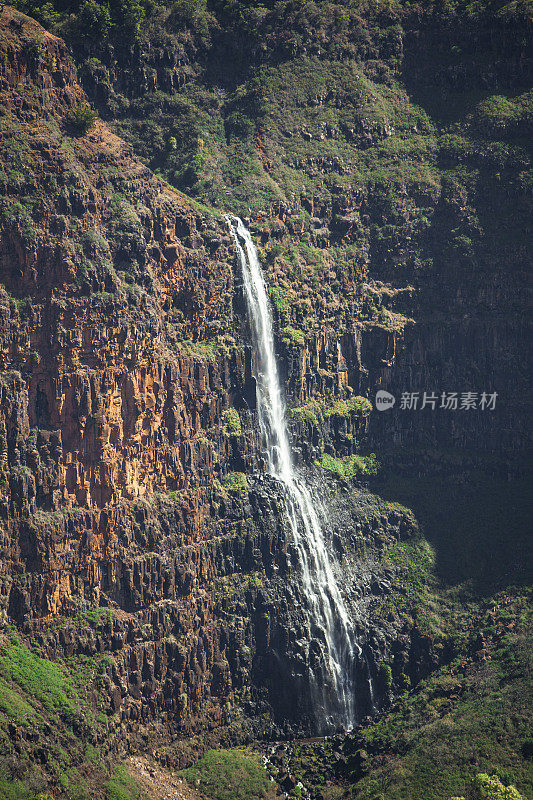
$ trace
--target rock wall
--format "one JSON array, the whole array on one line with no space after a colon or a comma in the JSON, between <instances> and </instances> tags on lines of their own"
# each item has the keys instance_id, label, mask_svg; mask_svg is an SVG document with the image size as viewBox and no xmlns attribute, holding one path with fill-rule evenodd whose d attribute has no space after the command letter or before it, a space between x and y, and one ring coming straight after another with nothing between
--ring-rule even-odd
<instances>
[{"instance_id":1,"label":"rock wall","mask_svg":"<svg viewBox=\"0 0 533 800\"><path fill-rule=\"evenodd\" d=\"M111 703L132 724L156 715L178 727L198 727L199 707L212 696L213 706L202 725L220 725L228 690L213 597L203 587L213 577L210 485L214 475L227 471L231 445L222 432L222 415L245 384L245 364L239 352L225 344L231 307L232 272L225 225L198 212L133 158L130 150L98 121L88 136L76 138L69 127L69 110L85 100L63 43L17 12L6 10L1 19L3 35L2 88L6 109L2 142L11 172L4 181L0 262L2 275L1 386L2 588L3 614L28 632L45 630L53 618L74 616L85 607L108 605L117 610L104 647L120 654L109 683ZM105 641L83 640L74 631L42 635L48 655L98 652ZM13 169L18 163L28 187L21 189ZM31 58L34 41L40 42L38 70ZM185 685L190 699L181 705ZM153 630L145 641L144 625Z\"/></svg>"},{"instance_id":2,"label":"rock wall","mask_svg":"<svg viewBox=\"0 0 533 800\"><path fill-rule=\"evenodd\" d=\"M0 423L1 605L3 617L36 640L50 659L109 653L111 661L99 690L116 722L114 746L135 748L151 742L170 765L181 761L167 737L216 731L218 737L305 734L313 730L312 709L308 706L307 664L314 652L301 647L298 574L275 485L260 476L252 360L231 239L224 223L153 175L100 120L84 135L73 135L73 109L86 101L63 43L19 13L7 8L1 14L0 85L6 107L0 138L6 169L2 176L0 274ZM451 415L395 410L365 418L342 413L317 424L294 417L291 426L297 460L327 497L338 567L355 576L344 584L364 652L359 675L360 717L387 705L390 693L416 681L447 656L444 649L383 600L400 589L400 571L382 558L388 546L417 537L417 523L408 511L385 504L363 488L325 478L313 463L324 451L337 458L374 450L385 460L391 445L415 449L396 463L424 471L416 450L443 444L498 454L508 471L525 450L527 405L511 401L526 391L524 284L525 255L515 241L496 249L489 230L500 223L520 227L529 207L529 197L517 191L512 163L489 200L474 206L460 188L438 184L410 186L396 208L394 231L383 198L361 188L335 187L327 197L310 191L249 217L272 288L286 291L290 308L275 303L280 361L291 405L373 396L376 391L498 391L497 411ZM312 281L311 268L297 279L289 263L271 256L274 249L301 239L317 250L326 269ZM388 126L368 121L350 133L355 151L389 138ZM480 248L462 240L450 249L449 232L464 223L474 238L475 212L483 217ZM95 607L108 607L113 614L96 631L79 624L80 615ZM328 249L362 244L364 253L334 263ZM332 166L315 159L293 167L322 175ZM229 430L227 410L238 409L241 433ZM390 687L379 668L392 663ZM316 101L337 103L334 94Z\"/></svg>"},{"instance_id":3,"label":"rock wall","mask_svg":"<svg viewBox=\"0 0 533 800\"><path fill-rule=\"evenodd\" d=\"M98 121L86 136L73 136L69 115L76 103L85 103L63 44L23 16L8 9L1 17L9 58L3 60L2 86L8 111L2 146L28 182L23 190L14 177L6 179L2 223L2 412L1 422L3 615L37 640L49 658L91 657L105 650L114 660L101 689L117 719L117 740L137 742L149 724L153 740L168 729L188 734L224 725L247 704L250 717L275 703L277 718L286 717L273 676L276 658L287 698L295 686L291 663L298 665L300 689L305 689L305 664L300 654L285 655L297 639L297 573L286 587L290 560L282 507L274 489L253 489L244 501L219 483L232 468L252 469L259 455L254 432L252 367L249 348L236 345L232 333L244 337L245 321L234 331L232 317L233 253L225 223L199 213L134 159L130 150ZM94 606L111 608L112 616L97 634L75 626L79 613ZM224 411L231 406L241 407L245 434L233 437L224 432ZM295 708L291 714L309 729L312 713ZM34 41L40 42L38 70L31 56ZM268 621L281 601L284 615ZM34 101L34 73L40 92Z\"/></svg>"}]
</instances>

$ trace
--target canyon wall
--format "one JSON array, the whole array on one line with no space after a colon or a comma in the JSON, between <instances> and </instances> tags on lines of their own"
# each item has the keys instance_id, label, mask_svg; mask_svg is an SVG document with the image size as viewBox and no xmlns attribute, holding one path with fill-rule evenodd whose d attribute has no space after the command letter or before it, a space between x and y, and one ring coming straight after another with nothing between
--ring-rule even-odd
<instances>
[{"instance_id":1,"label":"canyon wall","mask_svg":"<svg viewBox=\"0 0 533 800\"><path fill-rule=\"evenodd\" d=\"M154 173L115 132L129 135L134 147L142 134L117 113L114 133L101 119L84 135L75 129L75 111L88 102L63 41L9 7L1 13L0 506L2 518L2 618L34 641L49 660L107 655L111 658L96 693L113 724L114 736L104 739L118 751L149 745L170 765L185 758L168 738L203 734L223 740L312 732L305 659L298 642L304 633L298 613L299 581L281 498L263 476L255 413L253 365L232 240L217 208L225 201L243 214L258 243L275 309L277 344L290 407L294 454L331 509L332 540L367 664L359 676L360 717L388 705L392 693L414 683L451 655L447 643L414 619L409 598L399 609L387 599L404 594L402 567L385 558L388 547L419 540L414 515L378 482L397 473L411 482L434 476L468 481L468 470L500 480L517 479L524 472L529 412L524 234L532 204L521 130L503 130L501 148L462 130L437 141L433 121L391 80L378 80L381 60L389 72L393 66L420 103L427 74L418 72L419 49L431 46L427 32L401 42L387 23L387 35L340 54L355 59L358 86L346 85L344 67L296 44L280 54L274 37L266 40L265 66L273 86L263 86L267 105L286 69L292 81L310 67L328 75L324 91L318 91L311 72L300 93L289 81L283 147L276 132L283 129L274 108L256 110L261 125L245 147L255 148L251 185L223 172L237 153L229 115L253 102L244 91L224 113L228 125L226 167L210 152L201 169L215 173L212 184L193 191L209 208L183 194ZM144 91L174 93L194 78L195 49L165 59L157 47L136 55L135 46L110 69L104 58L79 66L85 88L112 124L113 99L139 100ZM411 411L399 407L402 392L498 392L495 410ZM484 94L524 83L529 63L504 25L505 68L496 62L485 74ZM375 452L383 476L360 475L360 481L341 480L324 467L324 454L335 464ZM396 408L362 414L349 402L359 396L373 401L378 388L396 395ZM438 72L447 92L460 92L472 79L452 64ZM201 63L198 74L214 69L227 45L220 31L213 64ZM86 625L88 611L110 610L101 625ZM353 120L335 118L352 92ZM244 58L238 79L250 80ZM523 558L519 549L511 558L512 567ZM381 668L391 664L391 684Z\"/></svg>"}]
</instances>

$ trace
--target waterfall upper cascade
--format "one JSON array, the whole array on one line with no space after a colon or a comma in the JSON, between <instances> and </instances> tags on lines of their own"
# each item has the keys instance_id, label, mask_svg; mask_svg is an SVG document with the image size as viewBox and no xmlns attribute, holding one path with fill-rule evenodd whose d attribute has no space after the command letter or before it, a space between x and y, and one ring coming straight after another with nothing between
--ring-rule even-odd
<instances>
[{"instance_id":1,"label":"waterfall upper cascade","mask_svg":"<svg viewBox=\"0 0 533 800\"><path fill-rule=\"evenodd\" d=\"M299 555L308 635L308 647L312 640L319 641L323 662L323 674L317 676L311 669L310 680L317 721L323 730L341 725L347 730L353 727L356 716L354 668L362 650L357 644L346 606L338 586L324 537L321 521L325 514L320 502L313 496L294 466L291 454L285 404L281 389L275 353L271 308L261 267L250 233L238 217L227 215L227 220L234 238L240 267L242 271L245 297L250 321L256 358L257 410L269 473L280 483L283 489L288 523Z\"/></svg>"}]
</instances>

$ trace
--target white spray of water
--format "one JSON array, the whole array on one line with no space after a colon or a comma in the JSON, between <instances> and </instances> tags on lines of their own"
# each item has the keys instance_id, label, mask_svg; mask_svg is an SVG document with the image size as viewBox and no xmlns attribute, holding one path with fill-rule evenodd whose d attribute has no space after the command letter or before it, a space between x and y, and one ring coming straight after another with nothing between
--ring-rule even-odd
<instances>
[{"instance_id":1,"label":"white spray of water","mask_svg":"<svg viewBox=\"0 0 533 800\"><path fill-rule=\"evenodd\" d=\"M355 720L354 662L362 652L355 642L354 633L344 601L338 587L326 545L317 509L324 515L323 510L294 468L290 449L285 404L281 390L275 353L272 316L263 274L251 235L238 217L227 215L227 220L234 238L240 267L242 271L246 302L250 319L257 361L257 409L269 472L284 488L287 516L293 539L299 555L309 639L319 639L328 685L311 671L311 684L318 721L322 726L341 725L349 730L353 725Z\"/></svg>"}]
</instances>

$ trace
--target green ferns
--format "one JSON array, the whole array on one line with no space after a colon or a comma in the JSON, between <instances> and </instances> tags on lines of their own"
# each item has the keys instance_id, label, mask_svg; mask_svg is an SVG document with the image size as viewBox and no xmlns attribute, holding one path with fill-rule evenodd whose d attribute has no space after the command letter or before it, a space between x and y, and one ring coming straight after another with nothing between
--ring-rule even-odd
<instances>
[{"instance_id":1,"label":"green ferns","mask_svg":"<svg viewBox=\"0 0 533 800\"><path fill-rule=\"evenodd\" d=\"M300 421L305 421L317 426L331 418L345 418L349 416L364 418L368 416L372 410L372 403L367 399L361 396L357 396L349 399L336 401L333 405L328 405L324 402L319 400L312 400L301 406L292 408L290 412L292 417Z\"/></svg>"}]
</instances>

